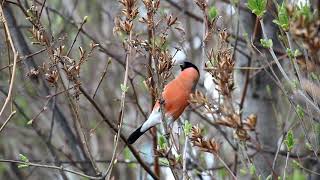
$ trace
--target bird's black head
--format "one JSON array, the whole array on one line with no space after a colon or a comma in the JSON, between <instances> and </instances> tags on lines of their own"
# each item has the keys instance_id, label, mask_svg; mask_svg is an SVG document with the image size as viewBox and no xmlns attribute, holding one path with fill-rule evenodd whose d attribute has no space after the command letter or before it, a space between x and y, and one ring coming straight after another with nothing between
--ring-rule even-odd
<instances>
[{"instance_id":1,"label":"bird's black head","mask_svg":"<svg viewBox=\"0 0 320 180\"><path fill-rule=\"evenodd\" d=\"M181 72L182 71L185 69L189 68L193 68L197 70L198 74L200 74L198 69L197 66L196 67L193 63L185 61L185 63L184 61L181 65L180 63Z\"/></svg>"}]
</instances>

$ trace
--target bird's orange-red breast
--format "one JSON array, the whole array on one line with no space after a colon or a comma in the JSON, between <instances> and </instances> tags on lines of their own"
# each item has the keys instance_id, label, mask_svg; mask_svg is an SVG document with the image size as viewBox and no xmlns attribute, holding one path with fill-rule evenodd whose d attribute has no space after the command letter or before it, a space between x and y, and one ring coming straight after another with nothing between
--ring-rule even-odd
<instances>
[{"instance_id":1,"label":"bird's orange-red breast","mask_svg":"<svg viewBox=\"0 0 320 180\"><path fill-rule=\"evenodd\" d=\"M193 64L189 62L184 62L180 65L181 71L177 77L166 85L162 94L162 97L164 101L164 108L166 119L171 120L169 121L175 120L182 114L184 110L189 104L188 100L189 100L190 95L194 90L196 86L200 76L198 68ZM128 139L128 143L132 144L142 135L152 127L156 125L161 123L161 117L162 115L160 111L160 103L157 101L148 119L136 130L130 135Z\"/></svg>"}]
</instances>

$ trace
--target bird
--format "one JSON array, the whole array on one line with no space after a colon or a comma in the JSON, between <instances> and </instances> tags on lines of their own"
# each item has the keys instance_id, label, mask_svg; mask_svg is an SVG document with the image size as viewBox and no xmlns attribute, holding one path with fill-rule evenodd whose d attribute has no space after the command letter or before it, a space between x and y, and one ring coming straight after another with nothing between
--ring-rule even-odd
<instances>
[{"instance_id":1,"label":"bird","mask_svg":"<svg viewBox=\"0 0 320 180\"><path fill-rule=\"evenodd\" d=\"M183 112L185 108L189 105L189 100L190 94L194 92L199 79L200 75L199 69L192 62L185 61L180 64L181 71L176 78L169 82L164 88L162 95L164 109L164 113L165 117L170 123L179 118L179 117ZM162 114L160 110L160 103L161 102L157 101L154 106L152 111L149 116L147 120L128 137L127 142L130 144L132 144L140 137L151 128L161 123Z\"/></svg>"}]
</instances>

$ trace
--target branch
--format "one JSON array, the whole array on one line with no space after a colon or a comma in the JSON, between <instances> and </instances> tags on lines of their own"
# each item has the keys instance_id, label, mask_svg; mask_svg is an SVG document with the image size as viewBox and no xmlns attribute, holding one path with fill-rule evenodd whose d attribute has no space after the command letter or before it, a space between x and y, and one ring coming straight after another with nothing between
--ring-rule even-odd
<instances>
[{"instance_id":1,"label":"branch","mask_svg":"<svg viewBox=\"0 0 320 180\"><path fill-rule=\"evenodd\" d=\"M3 8L3 4L1 4L0 7L0 14L2 15L3 19L4 20L2 20L5 27L5 32L9 41L10 45L14 55L14 60L13 65L12 76L10 82L9 88L8 95L2 108L0 112L0 118L3 113L10 100L12 95L12 91L16 73L16 65L18 57L18 52L15 47L13 42L9 28L7 22L6 18L4 14ZM9 121L12 118L8 118ZM5 124L8 123L7 121Z\"/></svg>"},{"instance_id":2,"label":"branch","mask_svg":"<svg viewBox=\"0 0 320 180\"><path fill-rule=\"evenodd\" d=\"M54 169L67 172L90 179L101 179L104 177L94 176L90 176L77 171L72 170L68 169L66 169L62 166L59 167L57 166L50 165L40 164L28 162L14 160L0 159L0 162L9 163L20 164L30 166L38 167L43 168Z\"/></svg>"},{"instance_id":3,"label":"branch","mask_svg":"<svg viewBox=\"0 0 320 180\"><path fill-rule=\"evenodd\" d=\"M111 173L114 163L116 159L116 153L118 145L119 139L119 137L121 133L121 129L123 124L124 112L125 101L127 89L128 74L129 68L129 61L131 60L132 52L132 48L130 44L129 46L129 51L127 55L126 56L126 62L124 78L123 83L121 89L122 93L121 98L120 109L119 118L119 122L117 134L115 140L115 145L113 153L111 162L108 168L106 173L107 179L110 179ZM129 38L129 42L131 42L132 38L132 31L130 31Z\"/></svg>"},{"instance_id":4,"label":"branch","mask_svg":"<svg viewBox=\"0 0 320 180\"><path fill-rule=\"evenodd\" d=\"M121 133L120 132L120 137L122 140L128 147L137 160L140 164L147 172L147 173L155 179L159 179L152 171L148 165L142 160L139 154L133 146L127 142L126 137ZM118 130L118 129L106 116L103 112L102 110L90 96L83 88L81 85L79 88L82 93L85 97L98 112L103 119L114 132L117 132Z\"/></svg>"},{"instance_id":5,"label":"branch","mask_svg":"<svg viewBox=\"0 0 320 180\"><path fill-rule=\"evenodd\" d=\"M11 112L11 113L7 119L4 123L0 128L0 132L1 132L9 121L16 113L16 111L15 111Z\"/></svg>"}]
</instances>

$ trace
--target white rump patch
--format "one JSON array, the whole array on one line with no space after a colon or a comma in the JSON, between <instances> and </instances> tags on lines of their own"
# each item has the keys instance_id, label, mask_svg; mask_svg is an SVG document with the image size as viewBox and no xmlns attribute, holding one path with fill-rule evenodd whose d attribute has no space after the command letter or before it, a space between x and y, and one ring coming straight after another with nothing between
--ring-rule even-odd
<instances>
[{"instance_id":1,"label":"white rump patch","mask_svg":"<svg viewBox=\"0 0 320 180\"><path fill-rule=\"evenodd\" d=\"M141 128L141 132L145 132L146 131L150 128L156 125L161 123L161 115L162 117L160 110L159 112L159 108L158 108L154 110L153 110L148 119L146 120L148 121L145 121Z\"/></svg>"}]
</instances>

